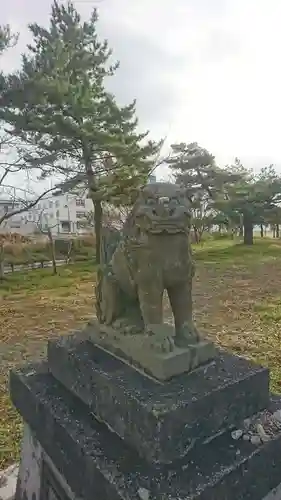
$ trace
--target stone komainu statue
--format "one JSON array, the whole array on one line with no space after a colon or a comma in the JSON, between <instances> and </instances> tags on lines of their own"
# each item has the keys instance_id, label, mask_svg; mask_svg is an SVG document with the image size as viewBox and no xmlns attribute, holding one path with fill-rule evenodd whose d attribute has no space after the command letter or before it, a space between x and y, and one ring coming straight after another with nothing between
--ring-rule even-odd
<instances>
[{"instance_id":1,"label":"stone komainu statue","mask_svg":"<svg viewBox=\"0 0 281 500\"><path fill-rule=\"evenodd\" d=\"M152 335L163 323L163 291L167 291L175 321L175 344L180 347L199 342L199 337L192 316L192 279L195 271L189 239L190 225L190 217L189 203L183 188L169 183L154 183L146 186L142 189L134 206L121 231L104 229L102 241L102 251L101 276L98 286L97 303L100 323L124 330L128 334L143 331Z\"/></svg>"}]
</instances>

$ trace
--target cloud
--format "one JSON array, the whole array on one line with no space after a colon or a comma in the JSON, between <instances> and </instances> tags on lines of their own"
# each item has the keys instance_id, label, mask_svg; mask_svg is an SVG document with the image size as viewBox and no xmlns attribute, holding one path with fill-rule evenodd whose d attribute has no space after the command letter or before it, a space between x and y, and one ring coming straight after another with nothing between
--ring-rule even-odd
<instances>
[{"instance_id":1,"label":"cloud","mask_svg":"<svg viewBox=\"0 0 281 500\"><path fill-rule=\"evenodd\" d=\"M121 64L117 74L109 84L121 102L129 102L136 97L138 114L143 128L149 128L156 137L163 136L169 131L169 141L183 140L188 142L197 141L212 151L221 162L229 162L237 155L253 166L273 162L281 165L281 153L279 149L279 121L281 113L279 54L281 39L279 24L281 16L281 0L178 0L174 2L170 0L104 0L90 1L76 0L76 5L83 17L88 17L93 5L97 6L100 14L99 29L102 36L107 38ZM50 12L51 0L29 0L25 2L18 0L9 0L1 10L1 23L9 22L21 33L20 44L1 60L1 64L7 71L19 65L20 55L29 39L26 27L28 22L46 23Z\"/></svg>"}]
</instances>

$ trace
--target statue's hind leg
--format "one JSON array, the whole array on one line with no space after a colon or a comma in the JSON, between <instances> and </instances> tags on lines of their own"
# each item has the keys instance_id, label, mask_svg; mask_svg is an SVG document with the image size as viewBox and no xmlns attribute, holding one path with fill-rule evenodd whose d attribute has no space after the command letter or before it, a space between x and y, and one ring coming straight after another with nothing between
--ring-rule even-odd
<instances>
[{"instance_id":1,"label":"statue's hind leg","mask_svg":"<svg viewBox=\"0 0 281 500\"><path fill-rule=\"evenodd\" d=\"M197 343L199 340L199 335L197 330L193 321L192 308L192 277L189 280L168 288L167 290L175 322L175 328L176 332L175 339L175 344L179 347L184 347L191 344Z\"/></svg>"},{"instance_id":2,"label":"statue's hind leg","mask_svg":"<svg viewBox=\"0 0 281 500\"><path fill-rule=\"evenodd\" d=\"M100 304L101 316L101 322L107 325L112 324L115 319L119 317L122 312L122 303L120 299L120 290L118 285L112 277L104 275L102 280L101 287L101 300Z\"/></svg>"},{"instance_id":3,"label":"statue's hind leg","mask_svg":"<svg viewBox=\"0 0 281 500\"><path fill-rule=\"evenodd\" d=\"M163 296L163 287L151 279L151 283L143 285L144 284L139 284L138 289L138 294L140 306L141 311L145 329L149 329L151 325L161 325L163 322L163 310L162 306Z\"/></svg>"}]
</instances>

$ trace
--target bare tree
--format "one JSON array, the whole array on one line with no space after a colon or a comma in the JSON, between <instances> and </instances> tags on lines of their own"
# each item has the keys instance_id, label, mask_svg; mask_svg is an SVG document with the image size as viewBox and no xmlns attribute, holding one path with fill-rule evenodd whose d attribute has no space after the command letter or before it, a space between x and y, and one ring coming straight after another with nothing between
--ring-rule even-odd
<instances>
[{"instance_id":1,"label":"bare tree","mask_svg":"<svg viewBox=\"0 0 281 500\"><path fill-rule=\"evenodd\" d=\"M22 143L18 138L12 136L3 126L0 130L0 203L2 201L2 210L0 207L0 230L4 224L8 226L8 221L14 217L23 213L31 209L36 206L38 202L48 194L57 189L57 185L45 189L38 194L37 190L42 184L41 179L45 169L55 162L55 155L44 155L39 148L33 148L31 144ZM36 191L30 187L32 184L36 186Z\"/></svg>"},{"instance_id":2,"label":"bare tree","mask_svg":"<svg viewBox=\"0 0 281 500\"><path fill-rule=\"evenodd\" d=\"M111 227L120 230L123 226L126 220L132 209L132 206L128 205L124 205L116 206L112 204L106 203L103 210L103 226L109 228ZM84 224L85 228L94 228L94 212L92 211L85 214L85 219L82 220L81 223Z\"/></svg>"},{"instance_id":3,"label":"bare tree","mask_svg":"<svg viewBox=\"0 0 281 500\"><path fill-rule=\"evenodd\" d=\"M56 254L55 247L55 242L53 237L52 230L53 229L57 226L57 223L56 223L52 225L50 224L49 219L46 213L45 213L43 209L39 214L36 223L36 225L38 229L42 234L46 234L48 238L49 243L50 253L52 264L53 275L57 274Z\"/></svg>"},{"instance_id":4,"label":"bare tree","mask_svg":"<svg viewBox=\"0 0 281 500\"><path fill-rule=\"evenodd\" d=\"M5 248L5 237L4 235L0 235L0 281L1 283L4 279L4 266Z\"/></svg>"}]
</instances>

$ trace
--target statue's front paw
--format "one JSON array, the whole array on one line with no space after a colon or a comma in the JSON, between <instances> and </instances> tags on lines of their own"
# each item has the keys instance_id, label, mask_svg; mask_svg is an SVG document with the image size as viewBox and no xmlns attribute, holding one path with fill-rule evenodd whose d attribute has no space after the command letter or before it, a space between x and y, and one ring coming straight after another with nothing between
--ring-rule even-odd
<instances>
[{"instance_id":1,"label":"statue's front paw","mask_svg":"<svg viewBox=\"0 0 281 500\"><path fill-rule=\"evenodd\" d=\"M159 353L169 353L174 350L174 346L173 329L168 325L149 325L146 329L146 333L149 338L150 348L155 351Z\"/></svg>"},{"instance_id":2,"label":"statue's front paw","mask_svg":"<svg viewBox=\"0 0 281 500\"><path fill-rule=\"evenodd\" d=\"M174 339L171 337L167 335L159 339L158 342L159 346L159 350L163 353L169 353L173 351L174 349Z\"/></svg>"},{"instance_id":3,"label":"statue's front paw","mask_svg":"<svg viewBox=\"0 0 281 500\"><path fill-rule=\"evenodd\" d=\"M175 345L178 347L187 347L190 345L198 343L200 340L200 336L198 331L196 327L193 322L189 322L191 323L186 323L176 331L175 341Z\"/></svg>"}]
</instances>

